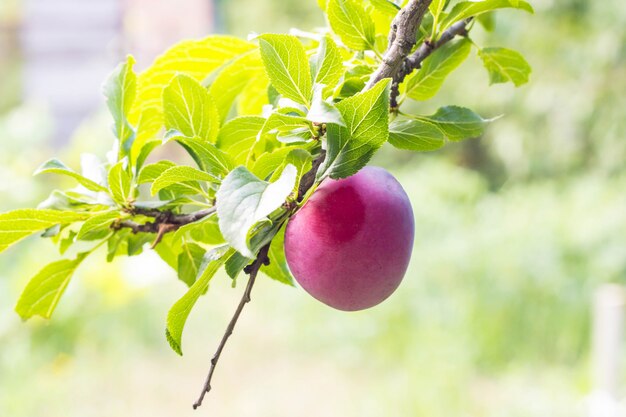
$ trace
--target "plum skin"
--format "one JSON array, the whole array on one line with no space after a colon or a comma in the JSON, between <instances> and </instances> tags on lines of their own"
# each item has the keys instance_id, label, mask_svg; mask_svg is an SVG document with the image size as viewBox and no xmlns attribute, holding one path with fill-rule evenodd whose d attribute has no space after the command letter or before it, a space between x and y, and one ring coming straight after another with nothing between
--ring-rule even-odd
<instances>
[{"instance_id":1,"label":"plum skin","mask_svg":"<svg viewBox=\"0 0 626 417\"><path fill-rule=\"evenodd\" d=\"M288 265L297 282L313 297L334 308L346 311L355 311L373 307L388 298L396 289L404 277L411 255L414 238L414 216L408 196L398 181L384 168L368 166L348 178L336 180L326 178L305 204L288 222L285 234L285 253Z\"/></svg>"}]
</instances>

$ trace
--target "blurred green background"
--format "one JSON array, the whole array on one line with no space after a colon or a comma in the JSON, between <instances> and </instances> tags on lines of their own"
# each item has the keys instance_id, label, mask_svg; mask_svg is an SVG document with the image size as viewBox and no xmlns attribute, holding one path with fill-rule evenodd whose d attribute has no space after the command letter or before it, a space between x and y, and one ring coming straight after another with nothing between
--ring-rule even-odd
<instances>
[{"instance_id":1,"label":"blurred green background","mask_svg":"<svg viewBox=\"0 0 626 417\"><path fill-rule=\"evenodd\" d=\"M213 351L243 289L231 289L227 277L217 277L208 294L192 314L185 331L185 356L180 358L170 351L163 333L166 311L186 288L152 252L109 265L95 255L79 269L52 320L22 323L12 309L24 284L55 252L50 242L31 238L0 256L0 416L256 416L430 416L586 416L585 398L593 388L590 368L591 304L594 291L601 283L626 281L626 8L621 0L532 0L535 16L506 11L497 14L495 31L489 34L476 27L473 37L479 45L510 47L522 51L533 67L531 82L518 90L509 85L488 86L487 74L474 56L446 81L440 97L415 109L427 113L441 104L461 104L489 117L501 115L483 138L448 146L443 152L417 155L385 148L374 162L391 170L405 187L413 203L416 220L416 242L410 269L401 287L389 300L372 310L347 314L326 308L302 291L261 279L219 365L212 393L200 412L191 411ZM41 162L54 155L77 167L81 152L105 153L113 142L104 112L92 112L69 139L53 140L56 122L49 104L24 96L29 56L20 48L26 13L37 1L0 0L0 210L37 205L58 182L30 175ZM238 34L316 27L324 22L315 0L223 0L213 2L206 29ZM137 42L118 43L115 51L132 52L141 41L135 19L121 19L122 31Z\"/></svg>"}]
</instances>

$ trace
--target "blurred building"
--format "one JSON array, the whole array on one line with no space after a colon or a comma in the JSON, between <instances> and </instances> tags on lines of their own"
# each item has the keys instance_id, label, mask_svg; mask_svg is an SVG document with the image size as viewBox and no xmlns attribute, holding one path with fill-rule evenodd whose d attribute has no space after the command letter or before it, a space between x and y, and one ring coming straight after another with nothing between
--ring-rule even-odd
<instances>
[{"instance_id":1,"label":"blurred building","mask_svg":"<svg viewBox=\"0 0 626 417\"><path fill-rule=\"evenodd\" d=\"M18 25L19 53L22 57L21 96L23 100L42 103L49 109L55 121L54 142L60 145L67 142L72 132L82 120L102 105L101 85L109 72L129 52L137 57L139 69L148 65L156 56L170 45L183 38L204 36L214 28L213 0L23 0L21 7L21 18Z\"/></svg>"}]
</instances>

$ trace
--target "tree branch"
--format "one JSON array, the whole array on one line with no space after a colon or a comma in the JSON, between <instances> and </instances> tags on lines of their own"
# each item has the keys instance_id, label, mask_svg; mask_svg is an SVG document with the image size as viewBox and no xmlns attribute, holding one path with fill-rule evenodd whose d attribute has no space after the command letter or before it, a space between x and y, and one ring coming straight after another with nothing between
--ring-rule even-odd
<instances>
[{"instance_id":1,"label":"tree branch","mask_svg":"<svg viewBox=\"0 0 626 417\"><path fill-rule=\"evenodd\" d=\"M216 367L226 343L228 339L232 334L236 324L243 309L246 304L251 301L251 292L261 266L269 264L268 254L270 243L268 243L260 250L254 262L245 268L244 272L250 275L246 288L235 312L229 323L218 347L214 355L211 360L211 365L200 395L196 402L192 405L195 410L201 405L205 396L211 389L211 381Z\"/></svg>"},{"instance_id":2,"label":"tree branch","mask_svg":"<svg viewBox=\"0 0 626 417\"><path fill-rule=\"evenodd\" d=\"M394 83L402 81L397 78L401 70L405 59L411 51L415 45L417 37L417 32L424 16L432 0L410 0L409 4L400 10L392 22L389 38L389 45L383 56L382 62L378 68L372 75L365 88L367 90L374 86L377 82L385 78L392 78Z\"/></svg>"},{"instance_id":3,"label":"tree branch","mask_svg":"<svg viewBox=\"0 0 626 417\"><path fill-rule=\"evenodd\" d=\"M111 225L112 230L118 230L124 228L130 228L134 234L139 233L156 233L161 236L166 233L173 231L184 225L195 222L214 213L216 209L213 207L186 214L175 214L170 211L161 211L154 209L141 209L136 207L129 211L131 214L142 215L149 217L153 217L154 221L141 224L130 220L125 220L116 222Z\"/></svg>"}]
</instances>

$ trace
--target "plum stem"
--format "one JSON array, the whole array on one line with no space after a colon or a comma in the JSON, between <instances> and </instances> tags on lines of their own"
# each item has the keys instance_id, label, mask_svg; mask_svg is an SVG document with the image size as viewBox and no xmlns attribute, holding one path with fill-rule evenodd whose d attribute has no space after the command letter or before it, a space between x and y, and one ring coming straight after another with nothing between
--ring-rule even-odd
<instances>
[{"instance_id":1,"label":"plum stem","mask_svg":"<svg viewBox=\"0 0 626 417\"><path fill-rule=\"evenodd\" d=\"M251 301L251 292L255 282L258 273L261 267L269 263L268 253L270 244L269 243L262 247L253 263L247 266L243 271L249 275L248 282L236 310L229 323L224 333L217 349L210 362L210 367L200 395L196 402L192 405L195 410L201 405L205 396L211 389L211 382L214 372L227 341L232 334L236 324L246 304Z\"/></svg>"}]
</instances>

